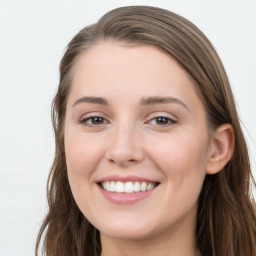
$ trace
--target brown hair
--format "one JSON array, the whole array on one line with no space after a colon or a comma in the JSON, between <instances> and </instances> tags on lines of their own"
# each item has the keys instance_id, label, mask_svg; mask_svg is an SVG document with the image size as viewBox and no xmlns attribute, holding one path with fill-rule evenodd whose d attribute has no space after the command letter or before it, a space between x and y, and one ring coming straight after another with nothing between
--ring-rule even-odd
<instances>
[{"instance_id":1,"label":"brown hair","mask_svg":"<svg viewBox=\"0 0 256 256\"><path fill-rule=\"evenodd\" d=\"M81 30L70 42L60 64L60 81L57 93L54 99L52 107L52 120L55 133L56 152L55 157L48 180L47 192L49 211L42 225L38 236L36 248L36 255L38 255L40 242L44 234L43 251L49 256L66 255L85 256L100 255L101 249L99 233L86 219L80 211L73 198L68 181L64 145L63 131L67 99L72 82L72 67L79 56L90 47L100 41L113 40L133 44L153 45L161 49L176 59L195 80L203 102L205 106L210 126L213 129L224 123L229 123L233 126L235 138L235 146L232 158L222 171L213 175L206 175L199 199L197 222L197 245L203 255L224 256L249 256L256 255L256 221L255 204L251 195L250 186L255 186L251 171L247 148L240 125L232 93L227 76L221 61L212 45L203 33L192 23L179 15L160 8L143 6L132 6L119 8L111 11L104 15L98 22Z\"/></svg>"}]
</instances>

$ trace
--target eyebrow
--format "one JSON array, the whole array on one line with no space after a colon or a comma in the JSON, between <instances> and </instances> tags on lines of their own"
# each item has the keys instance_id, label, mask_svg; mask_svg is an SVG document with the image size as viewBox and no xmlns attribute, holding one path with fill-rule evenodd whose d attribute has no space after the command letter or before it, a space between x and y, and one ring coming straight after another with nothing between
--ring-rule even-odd
<instances>
[{"instance_id":1,"label":"eyebrow","mask_svg":"<svg viewBox=\"0 0 256 256\"><path fill-rule=\"evenodd\" d=\"M174 97L162 97L156 96L158 97L154 97L142 98L142 100L140 102L141 105L147 105L160 104L173 103L178 104L184 107L188 110L190 109L184 104L186 103L184 103L180 100Z\"/></svg>"},{"instance_id":2,"label":"eyebrow","mask_svg":"<svg viewBox=\"0 0 256 256\"><path fill-rule=\"evenodd\" d=\"M81 103L90 103L102 105L109 105L108 101L105 99L101 97L96 97L87 96L83 97L77 100L73 105L73 107L78 104Z\"/></svg>"},{"instance_id":3,"label":"eyebrow","mask_svg":"<svg viewBox=\"0 0 256 256\"><path fill-rule=\"evenodd\" d=\"M152 97L142 98L140 102L141 105L149 105L160 104L173 103L178 104L184 107L188 110L190 109L180 100L174 97L165 97L155 96L157 97ZM105 98L99 97L88 96L84 96L84 97L78 99L73 105L73 107L80 103L89 103L103 105L109 105L109 103Z\"/></svg>"}]
</instances>

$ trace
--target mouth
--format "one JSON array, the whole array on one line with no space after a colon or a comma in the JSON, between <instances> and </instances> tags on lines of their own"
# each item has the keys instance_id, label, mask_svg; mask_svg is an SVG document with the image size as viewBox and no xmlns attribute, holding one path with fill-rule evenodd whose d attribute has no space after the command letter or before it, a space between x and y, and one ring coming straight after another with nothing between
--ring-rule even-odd
<instances>
[{"instance_id":1,"label":"mouth","mask_svg":"<svg viewBox=\"0 0 256 256\"><path fill-rule=\"evenodd\" d=\"M125 193L129 194L134 193L139 193L152 190L160 184L157 182L136 181L128 181L124 182L120 181L104 181L97 184L102 188L102 189L108 192L119 193Z\"/></svg>"},{"instance_id":2,"label":"mouth","mask_svg":"<svg viewBox=\"0 0 256 256\"><path fill-rule=\"evenodd\" d=\"M98 187L101 193L105 199L110 202L116 204L123 204L121 205L127 204L127 205L136 203L156 193L157 187L161 184L155 181L142 178L134 176L125 177L115 176L109 176L97 182Z\"/></svg>"}]
</instances>

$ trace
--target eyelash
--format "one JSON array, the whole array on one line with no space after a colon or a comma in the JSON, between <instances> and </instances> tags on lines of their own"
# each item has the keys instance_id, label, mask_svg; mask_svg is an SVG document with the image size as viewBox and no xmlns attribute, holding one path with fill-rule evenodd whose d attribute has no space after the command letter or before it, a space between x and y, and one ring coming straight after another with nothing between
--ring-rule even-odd
<instances>
[{"instance_id":1,"label":"eyelash","mask_svg":"<svg viewBox=\"0 0 256 256\"><path fill-rule=\"evenodd\" d=\"M90 127L96 127L100 125L104 124L105 121L108 121L106 119L100 116L89 116L91 117L86 117L81 119L79 122L80 124ZM98 118L104 121L103 122L103 123L98 124L94 124L93 125L92 120L95 119ZM87 122L90 121L90 124Z\"/></svg>"},{"instance_id":2,"label":"eyelash","mask_svg":"<svg viewBox=\"0 0 256 256\"><path fill-rule=\"evenodd\" d=\"M81 119L79 122L81 124L90 127L99 127L100 125L109 124L109 121L108 121L104 118L100 116L89 116L91 117L86 117ZM153 118L146 122L146 124L150 124L153 120L155 120L155 124L152 125L163 127L175 124L178 122L168 117L162 115ZM98 124L93 124L93 119L95 120L97 118L102 120L102 123ZM168 122L164 124L161 124L157 123L157 119L163 119ZM90 121L90 123L87 122Z\"/></svg>"},{"instance_id":3,"label":"eyelash","mask_svg":"<svg viewBox=\"0 0 256 256\"><path fill-rule=\"evenodd\" d=\"M159 121L159 119L163 119L167 121L169 123L163 124L155 124L153 125L165 127L166 126L172 125L178 122L168 117L164 116L160 115L162 116L158 116L153 118L146 122L146 123L150 123L152 120L156 120L156 123L158 118Z\"/></svg>"}]
</instances>

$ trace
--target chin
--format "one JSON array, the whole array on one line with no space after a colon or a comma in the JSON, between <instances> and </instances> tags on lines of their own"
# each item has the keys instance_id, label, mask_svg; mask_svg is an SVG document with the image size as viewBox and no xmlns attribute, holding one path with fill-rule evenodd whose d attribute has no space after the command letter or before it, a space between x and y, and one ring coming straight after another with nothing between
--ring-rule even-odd
<instances>
[{"instance_id":1,"label":"chin","mask_svg":"<svg viewBox=\"0 0 256 256\"><path fill-rule=\"evenodd\" d=\"M103 227L99 227L98 229L100 233L106 236L118 239L137 240L144 239L148 238L152 236L154 232L151 225L144 225L141 223L129 224L124 218L123 222L118 221L118 224L117 222L113 223L111 223L108 225L105 224Z\"/></svg>"},{"instance_id":2,"label":"chin","mask_svg":"<svg viewBox=\"0 0 256 256\"><path fill-rule=\"evenodd\" d=\"M99 232L104 235L115 239L130 240L142 240L147 239L153 236L152 235L152 234L145 231L146 230L141 230L138 232L134 230L127 230L113 229L113 228L110 230L106 230L106 232L102 231Z\"/></svg>"}]
</instances>

